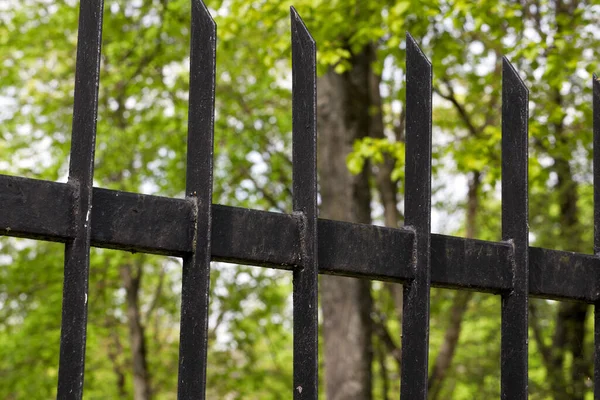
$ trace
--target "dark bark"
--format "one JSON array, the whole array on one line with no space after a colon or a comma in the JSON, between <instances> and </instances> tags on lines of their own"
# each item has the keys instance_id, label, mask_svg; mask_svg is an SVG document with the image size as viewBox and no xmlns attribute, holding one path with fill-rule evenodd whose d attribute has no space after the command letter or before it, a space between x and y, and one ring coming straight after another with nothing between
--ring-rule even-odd
<instances>
[{"instance_id":1,"label":"dark bark","mask_svg":"<svg viewBox=\"0 0 600 400\"><path fill-rule=\"evenodd\" d=\"M401 213L398 209L398 182L392 179L392 175L395 165L395 161L392 156L388 154L384 154L384 162L373 166L376 184L380 199L379 199L384 209L384 222L387 227L397 228L402 219ZM369 131L369 135L374 138L381 139L385 138L382 103L380 89L381 77L371 71L369 78L370 114Z\"/></svg>"},{"instance_id":2,"label":"dark bark","mask_svg":"<svg viewBox=\"0 0 600 400\"><path fill-rule=\"evenodd\" d=\"M392 337L388 330L386 323L386 319L383 313L375 309L372 320L373 328L373 332L378 339L378 343L382 346L386 348L386 355L392 357L396 363L399 371L400 371L402 362L401 357L401 348L396 339Z\"/></svg>"},{"instance_id":3,"label":"dark bark","mask_svg":"<svg viewBox=\"0 0 600 400\"><path fill-rule=\"evenodd\" d=\"M566 388L562 389L556 388L552 385L554 393L554 400L564 400L568 399L577 400L582 400L585 398L586 386L586 377L590 369L589 361L584 357L583 348L583 344L586 318L588 309L587 305L572 303L561 303L557 316L557 321L555 333L553 340L553 370L551 375L562 374L564 370L564 366L565 356L567 352L571 352L573 359L570 377L571 384ZM565 380L562 376L560 381L564 382Z\"/></svg>"},{"instance_id":4,"label":"dark bark","mask_svg":"<svg viewBox=\"0 0 600 400\"><path fill-rule=\"evenodd\" d=\"M403 221L403 216L398 208L398 181L392 179L392 174L396 162L390 154L385 154L383 163L373 166L373 172L380 201L384 209L384 224L388 227L397 228ZM370 136L379 139L385 138L382 101L380 89L381 77L371 70L369 88L371 102L370 111ZM379 340L380 351L382 351L381 345L384 344L388 351L395 359L398 365L398 370L401 370L401 348L394 342L386 328L386 322L380 319L373 319L374 331ZM403 304L403 285L386 281L383 288L389 292L400 327L402 326ZM396 140L404 140L404 118L402 113L395 130ZM379 360L383 370L385 360ZM377 313L377 305L374 305L374 312Z\"/></svg>"},{"instance_id":5,"label":"dark bark","mask_svg":"<svg viewBox=\"0 0 600 400\"><path fill-rule=\"evenodd\" d=\"M145 328L142 323L139 305L139 293L142 275L142 266L138 264L135 274L131 265L125 265L121 267L120 272L126 292L126 304L133 368L134 400L147 400L151 399L151 392L150 379L147 366L147 352L145 336Z\"/></svg>"},{"instance_id":6,"label":"dark bark","mask_svg":"<svg viewBox=\"0 0 600 400\"><path fill-rule=\"evenodd\" d=\"M401 325L403 316L403 285L390 282L384 282L384 288L388 291L391 298L393 302L396 315L399 324Z\"/></svg>"},{"instance_id":7,"label":"dark bark","mask_svg":"<svg viewBox=\"0 0 600 400\"><path fill-rule=\"evenodd\" d=\"M466 238L477 238L478 232L477 216L479 209L479 191L481 184L481 175L479 171L474 171L468 185L467 203L466 226Z\"/></svg>"},{"instance_id":8,"label":"dark bark","mask_svg":"<svg viewBox=\"0 0 600 400\"><path fill-rule=\"evenodd\" d=\"M469 301L471 300L473 292L467 291L459 291L455 294L452 306L449 313L449 325L445 333L444 339L434 363L429 379L428 386L428 399L438 399L442 389L444 380L451 365L460 336L462 323L464 315L468 308Z\"/></svg>"},{"instance_id":9,"label":"dark bark","mask_svg":"<svg viewBox=\"0 0 600 400\"><path fill-rule=\"evenodd\" d=\"M584 351L585 325L589 308L587 305L580 306L575 310L572 311L571 317L575 323L573 325L571 334L572 334L569 347L573 357L573 361L571 369L571 379L573 387L573 400L584 400L588 388L586 384L591 376L591 371L590 358L585 357Z\"/></svg>"},{"instance_id":10,"label":"dark bark","mask_svg":"<svg viewBox=\"0 0 600 400\"><path fill-rule=\"evenodd\" d=\"M110 339L107 349L107 354L113 365L113 372L116 374L118 393L121 399L127 397L126 386L126 368L124 368L123 363L119 360L119 356L123 353L123 348L121 344L120 338L117 332L114 328L116 324L115 320L107 315L105 319L104 327L111 330Z\"/></svg>"},{"instance_id":11,"label":"dark bark","mask_svg":"<svg viewBox=\"0 0 600 400\"><path fill-rule=\"evenodd\" d=\"M321 200L320 217L353 222L371 223L370 208L369 172L367 167L360 175L352 176L346 167L346 158L352 148L354 141L368 135L370 122L369 111L369 80L372 56L372 48L368 47L352 58L352 69L342 74L336 74L332 69L319 79L318 102L318 127L319 131L318 160ZM323 276L320 280L325 354L325 376L327 399L332 400L367 400L372 398L372 376L371 367L373 358L371 340L372 330L370 320L372 305L369 281L335 276Z\"/></svg>"},{"instance_id":12,"label":"dark bark","mask_svg":"<svg viewBox=\"0 0 600 400\"><path fill-rule=\"evenodd\" d=\"M467 310L469 302L473 296L473 292L467 291L457 291L455 295L449 315L449 323L441 346L431 371L428 384L429 393L428 398L433 400L438 398L442 388L444 380L451 365L460 337L462 321ZM479 210L479 190L481 182L481 175L478 171L474 171L469 182L467 201L466 226L466 238L477 238L477 214Z\"/></svg>"},{"instance_id":13,"label":"dark bark","mask_svg":"<svg viewBox=\"0 0 600 400\"><path fill-rule=\"evenodd\" d=\"M530 324L532 328L533 335L538 351L541 355L548 374L549 380L550 388L555 400L564 399L568 399L567 386L562 373L562 369L558 368L554 368L553 361L553 356L554 356L552 348L546 345L543 337L543 333L539 323L539 317L537 311L537 302L545 300L534 299L530 299L528 304L529 308Z\"/></svg>"},{"instance_id":14,"label":"dark bark","mask_svg":"<svg viewBox=\"0 0 600 400\"><path fill-rule=\"evenodd\" d=\"M591 368L590 362L585 356L583 346L585 338L585 325L589 306L585 304L561 302L559 308L556 319L556 327L553 342L553 373L562 373L564 366L565 356L568 351L573 357L573 361L570 371L570 388L554 395L556 400L562 399L561 393L568 392L571 400L584 400L586 389L585 384L588 372ZM577 184L573 178L573 171L568 161L561 156L554 158L554 169L558 178L556 188L560 210L561 241L567 250L585 252L586 250L582 240L582 228L579 222L578 191ZM560 147L565 148L568 144L563 120L552 125ZM562 98L559 91L555 91L554 98L557 105L562 107Z\"/></svg>"},{"instance_id":15,"label":"dark bark","mask_svg":"<svg viewBox=\"0 0 600 400\"><path fill-rule=\"evenodd\" d=\"M586 318L589 306L584 304L562 302L560 305L556 320L556 329L554 337L554 365L562 374L566 352L571 352L573 359L570 376L570 399L577 400L584 400L586 389L585 383L587 371L591 370L591 366L583 351ZM561 154L554 158L554 169L558 178L558 183L556 187L560 209L561 238L568 250L584 252L588 250L583 245L581 227L578 219L579 215L577 183L573 178L573 172L569 163ZM575 1L568 2L560 0L554 2L556 17L555 22L556 36L560 37L565 29L568 22L579 2ZM550 124L557 141L556 149L569 148L569 135L565 125L563 117L560 121ZM564 108L564 102L560 90L557 88L553 90L552 97L557 107Z\"/></svg>"},{"instance_id":16,"label":"dark bark","mask_svg":"<svg viewBox=\"0 0 600 400\"><path fill-rule=\"evenodd\" d=\"M376 348L377 357L379 364L380 372L382 387L382 395L381 400L388 400L389 384L389 378L388 374L389 374L386 363L386 353L384 347L379 342Z\"/></svg>"}]
</instances>

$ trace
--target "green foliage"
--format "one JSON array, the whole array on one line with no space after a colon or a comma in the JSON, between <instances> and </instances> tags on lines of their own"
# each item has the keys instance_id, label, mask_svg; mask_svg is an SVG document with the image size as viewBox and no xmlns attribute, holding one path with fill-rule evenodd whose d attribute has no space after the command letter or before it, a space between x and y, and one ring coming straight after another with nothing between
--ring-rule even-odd
<instances>
[{"instance_id":1,"label":"green foliage","mask_svg":"<svg viewBox=\"0 0 600 400\"><path fill-rule=\"evenodd\" d=\"M35 248L30 246L23 248L23 241L18 242L2 238L0 244L3 254L11 254L0 263L0 288L2 307L0 314L0 339L3 344L0 348L0 370L2 374L4 397L11 393L20 393L24 397L38 397L40 393L51 392L56 384L58 364L58 349L60 334L60 315L62 292L62 256L56 252L61 246L53 244L41 244ZM33 378L29 381L21 379L23 371L28 371ZM31 268L22 268L27 264Z\"/></svg>"},{"instance_id":2,"label":"green foliage","mask_svg":"<svg viewBox=\"0 0 600 400\"><path fill-rule=\"evenodd\" d=\"M347 164L350 171L355 175L359 173L363 170L366 161L369 160L375 163L384 163L384 155L389 155L395 160L396 164L391 174L391 180L398 181L404 177L405 146L403 142L392 142L387 139L379 139L366 137L361 140L357 140L354 144L353 148L353 152L348 155L347 160Z\"/></svg>"},{"instance_id":3,"label":"green foliage","mask_svg":"<svg viewBox=\"0 0 600 400\"><path fill-rule=\"evenodd\" d=\"M395 140L366 138L355 143L347 161L353 174L390 156L396 163L391 177L402 188L404 161L403 135L405 31L410 31L433 62L435 95L434 102L434 184L441 194L454 178L480 174L478 238L498 241L500 234L499 183L500 179L501 93L500 57L507 55L523 75L530 90L530 223L535 245L588 252L592 244L591 135L591 73L599 68L594 56L600 51L599 35L589 27L598 19L600 11L592 1L563 3L531 2L444 0L409 1L299 0L294 4L318 43L319 73L331 68L341 74L352 68L353 57L367 45L376 44L375 70L381 74L382 111L387 136ZM189 0L105 1L96 161L95 186L180 197L184 191L189 57ZM220 0L207 2L218 24L217 94L216 98L214 202L289 212L291 179L290 146L291 127L289 3L276 1ZM78 9L76 1L11 0L0 6L0 151L0 172L53 180L65 180L69 150ZM121 268L131 265L144 272L139 294L153 394L160 399L175 399L179 328L180 264L177 260L96 249L92 254L85 392L90 399L132 397L132 362ZM211 279L211 328L209 362L209 398L287 398L291 381L291 285L289 273L214 264ZM54 396L57 373L62 283L62 245L2 238L0 242L0 398L45 398ZM455 361L441 390L440 399L498 398L499 304L497 296L476 294L469 305ZM447 326L446 316L454 298L447 290L432 291L431 360L435 357ZM548 378L535 341L531 339L530 380L534 398L550 397ZM564 191L557 190L560 175L573 177L578 209L575 224L566 233L563 219ZM395 304L382 285L376 284L373 291L392 337L401 337ZM548 338L553 331L556 303L538 302L539 322ZM437 211L462 221L466 204L445 198L435 202ZM397 398L399 370L388 353L383 358L390 379L397 379L386 394ZM381 366L374 366L376 394L382 394ZM447 233L466 234L464 221L459 228Z\"/></svg>"}]
</instances>

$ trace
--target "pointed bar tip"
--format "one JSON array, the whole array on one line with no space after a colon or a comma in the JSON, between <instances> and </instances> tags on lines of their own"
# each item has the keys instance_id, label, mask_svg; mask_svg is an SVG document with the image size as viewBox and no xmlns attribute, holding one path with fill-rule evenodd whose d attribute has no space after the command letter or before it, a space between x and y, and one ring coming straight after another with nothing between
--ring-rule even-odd
<instances>
[{"instance_id":1,"label":"pointed bar tip","mask_svg":"<svg viewBox=\"0 0 600 400\"><path fill-rule=\"evenodd\" d=\"M290 8L290 10L292 29L292 37L297 39L309 41L312 46L316 46L316 42L297 11L292 5Z\"/></svg>"},{"instance_id":2,"label":"pointed bar tip","mask_svg":"<svg viewBox=\"0 0 600 400\"><path fill-rule=\"evenodd\" d=\"M517 70L506 56L503 56L502 61L503 59L503 82L507 78L515 80L519 83L521 87L525 90L527 94L529 94L529 90Z\"/></svg>"},{"instance_id":3,"label":"pointed bar tip","mask_svg":"<svg viewBox=\"0 0 600 400\"><path fill-rule=\"evenodd\" d=\"M410 57L414 55L418 55L423 61L425 61L430 68L432 66L431 62L423 52L417 42L411 34L407 30L406 35L406 45L407 57Z\"/></svg>"},{"instance_id":4,"label":"pointed bar tip","mask_svg":"<svg viewBox=\"0 0 600 400\"><path fill-rule=\"evenodd\" d=\"M211 14L203 0L192 0L192 5L196 10L201 11L196 15L200 18L200 22L205 23L210 25L211 29L216 30L216 23L213 18ZM194 15L191 17L194 18Z\"/></svg>"}]
</instances>

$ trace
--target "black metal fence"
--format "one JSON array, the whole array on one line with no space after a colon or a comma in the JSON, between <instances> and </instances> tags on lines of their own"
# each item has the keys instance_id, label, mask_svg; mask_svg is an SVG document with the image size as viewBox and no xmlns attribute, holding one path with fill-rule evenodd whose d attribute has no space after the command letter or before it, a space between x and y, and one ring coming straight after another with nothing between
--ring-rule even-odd
<instances>
[{"instance_id":1,"label":"black metal fence","mask_svg":"<svg viewBox=\"0 0 600 400\"><path fill-rule=\"evenodd\" d=\"M183 257L183 277L178 392L180 399L193 399L205 397L210 260L218 260L293 270L294 399L317 399L318 378L318 273L397 282L405 285L402 351L401 397L409 400L426 398L427 378L430 286L487 292L502 295L501 395L503 399L523 399L527 398L528 296L598 304L600 300L600 259L592 255L528 247L528 91L509 61L503 59L502 129L502 242L491 242L430 234L431 182L432 66L411 36L407 34L406 153L406 228L396 229L317 219L316 152L316 48L313 40L294 8L291 12L293 83L293 213L288 215L212 204L213 111L214 113L216 25L200 0L192 1L192 25L186 199L178 199L92 188L103 6L103 0L81 1L78 38L72 143L68 183L60 183L0 175L0 234L65 243L64 283L58 389L59 399L81 399L83 392L90 246ZM600 252L600 151L594 152L595 252ZM600 399L600 314L596 308L595 343L595 398ZM594 147L600 149L600 83L594 78Z\"/></svg>"}]
</instances>

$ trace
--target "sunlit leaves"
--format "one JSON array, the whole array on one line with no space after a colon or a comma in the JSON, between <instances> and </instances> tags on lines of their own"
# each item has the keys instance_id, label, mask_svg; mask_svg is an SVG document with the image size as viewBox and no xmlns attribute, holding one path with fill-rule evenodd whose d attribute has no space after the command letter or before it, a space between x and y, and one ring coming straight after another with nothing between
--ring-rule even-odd
<instances>
[{"instance_id":1,"label":"sunlit leaves","mask_svg":"<svg viewBox=\"0 0 600 400\"><path fill-rule=\"evenodd\" d=\"M356 142L347 160L350 171L357 174L368 165L377 167L387 156L395 161L391 178L402 183L405 157L403 140L405 32L411 32L434 65L434 186L458 192L458 177L481 176L477 224L480 239L497 240L500 234L498 186L500 181L501 99L500 58L507 54L515 64L530 88L530 223L536 244L567 248L591 243L591 73L598 69L599 37L596 25L600 11L592 1L546 2L404 0L394 1L300 0L293 2L317 42L320 74L331 67L341 74L352 68L353 57L369 43L375 46L374 70L380 75L383 118L387 140L369 138ZM184 189L187 123L190 4L188 0L158 1L107 0L105 6L95 179L96 186L181 197ZM278 211L291 211L291 103L289 2L228 0L207 2L218 25L217 88L215 124L215 202ZM70 138L78 9L76 1L9 0L0 4L0 172L65 181ZM290 280L287 273L214 265L212 283L209 393L213 398L242 397L250 392L263 399L287 391L291 377ZM141 307L147 332L151 378L156 395L173 399L176 382L180 266L176 261L157 257L139 257L117 252L97 251L92 254L87 392L91 396L119 397L117 374L120 368L126 376L125 397L132 393L129 345L120 267L139 262L144 272ZM4 240L1 254L11 257L9 262L0 261L0 373L3 378L0 397L49 398L55 389L62 276L62 245L28 244L22 248ZM447 387L441 392L448 398L473 398L475 392L491 398L498 394L493 356L497 350L497 304L492 297L479 296L467 315L460 349ZM580 228L575 236L561 232L557 166L559 160L566 160L577 186ZM445 320L438 317L448 310L452 297L435 292L432 309L432 344L439 344ZM445 198L434 203L437 210L461 221L464 202ZM543 374L531 373L536 388L544 389ZM550 320L552 305L541 309L543 322ZM394 305L387 300L386 313L394 314ZM390 323L391 332L399 335L399 326ZM455 233L464 235L464 222ZM111 359L114 348L122 349Z\"/></svg>"}]
</instances>

